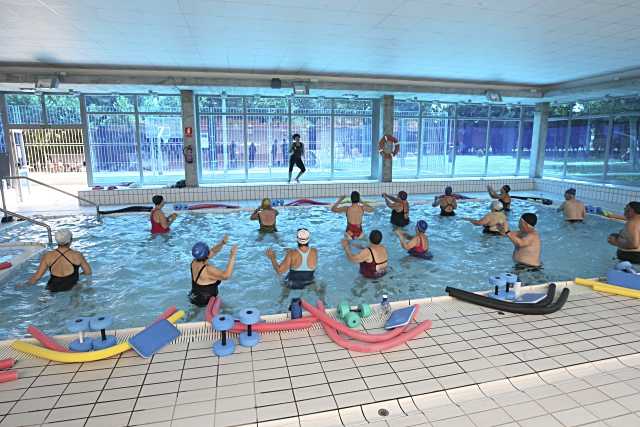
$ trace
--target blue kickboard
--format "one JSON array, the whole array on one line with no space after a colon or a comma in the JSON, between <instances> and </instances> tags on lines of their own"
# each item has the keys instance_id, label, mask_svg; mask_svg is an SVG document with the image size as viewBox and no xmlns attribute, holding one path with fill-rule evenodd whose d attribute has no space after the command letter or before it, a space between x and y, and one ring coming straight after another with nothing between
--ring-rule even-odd
<instances>
[{"instance_id":1,"label":"blue kickboard","mask_svg":"<svg viewBox=\"0 0 640 427\"><path fill-rule=\"evenodd\" d=\"M611 285L619 286L636 290L640 290L640 275L614 269L610 269L607 274L607 283Z\"/></svg>"},{"instance_id":2,"label":"blue kickboard","mask_svg":"<svg viewBox=\"0 0 640 427\"><path fill-rule=\"evenodd\" d=\"M143 358L149 358L180 335L180 332L173 324L166 320L161 320L145 329L134 336L129 341L129 343L134 350Z\"/></svg>"},{"instance_id":3,"label":"blue kickboard","mask_svg":"<svg viewBox=\"0 0 640 427\"><path fill-rule=\"evenodd\" d=\"M508 302L525 303L535 303L540 301L546 297L546 294L540 293L522 293L516 298L515 292L511 291L507 293L502 290L497 295L492 292L487 296L495 299Z\"/></svg>"},{"instance_id":4,"label":"blue kickboard","mask_svg":"<svg viewBox=\"0 0 640 427\"><path fill-rule=\"evenodd\" d=\"M400 309L396 310L392 312L384 327L386 329L392 329L406 325L410 322L413 317L415 310L415 306L410 306Z\"/></svg>"}]
</instances>

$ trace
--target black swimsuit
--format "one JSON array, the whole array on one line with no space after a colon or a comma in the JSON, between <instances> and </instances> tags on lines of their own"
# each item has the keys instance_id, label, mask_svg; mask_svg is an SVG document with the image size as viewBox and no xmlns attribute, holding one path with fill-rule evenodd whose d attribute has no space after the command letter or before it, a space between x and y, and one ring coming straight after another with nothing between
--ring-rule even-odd
<instances>
[{"instance_id":1,"label":"black swimsuit","mask_svg":"<svg viewBox=\"0 0 640 427\"><path fill-rule=\"evenodd\" d=\"M289 172L292 172L294 165L298 167L301 173L305 172L306 170L305 166L303 162L302 157L303 143L292 143L292 152L289 161Z\"/></svg>"},{"instance_id":2,"label":"black swimsuit","mask_svg":"<svg viewBox=\"0 0 640 427\"><path fill-rule=\"evenodd\" d=\"M189 296L191 303L200 307L205 307L208 303L210 298L218 296L218 287L221 282L222 281L218 280L212 284L204 285L198 285L197 282L200 276L204 270L207 266L205 263L199 271L195 279L194 280L193 274L193 270L191 267L192 287Z\"/></svg>"},{"instance_id":3,"label":"black swimsuit","mask_svg":"<svg viewBox=\"0 0 640 427\"><path fill-rule=\"evenodd\" d=\"M58 249L55 250L60 254L49 267L50 277L46 288L52 292L56 292L65 291L72 289L74 285L78 282L79 278L79 271L80 265L75 265ZM73 266L74 272L69 275L65 276L55 276L51 271L51 269L55 263L59 261L62 257Z\"/></svg>"},{"instance_id":4,"label":"black swimsuit","mask_svg":"<svg viewBox=\"0 0 640 427\"><path fill-rule=\"evenodd\" d=\"M394 225L399 227L403 227L409 224L410 220L407 218L405 218L405 214L404 203L403 204L403 210L399 212L398 212L394 209L392 209L390 222Z\"/></svg>"}]
</instances>

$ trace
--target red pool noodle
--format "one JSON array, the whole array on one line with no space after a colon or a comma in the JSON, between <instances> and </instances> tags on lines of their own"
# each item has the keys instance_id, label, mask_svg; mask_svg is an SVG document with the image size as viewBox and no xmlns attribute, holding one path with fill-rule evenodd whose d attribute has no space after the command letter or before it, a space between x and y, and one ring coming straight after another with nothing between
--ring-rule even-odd
<instances>
[{"instance_id":1,"label":"red pool noodle","mask_svg":"<svg viewBox=\"0 0 640 427\"><path fill-rule=\"evenodd\" d=\"M0 361L0 369L8 369L13 367L15 363L15 359L3 359L1 360Z\"/></svg>"},{"instance_id":2,"label":"red pool noodle","mask_svg":"<svg viewBox=\"0 0 640 427\"><path fill-rule=\"evenodd\" d=\"M16 371L4 371L0 372L0 383L3 383L17 380L18 378L18 372Z\"/></svg>"},{"instance_id":3,"label":"red pool noodle","mask_svg":"<svg viewBox=\"0 0 640 427\"><path fill-rule=\"evenodd\" d=\"M220 208L235 209L240 208L240 206L224 204L208 203L204 203L206 204L197 204L189 206L188 206L187 210L192 210L207 209Z\"/></svg>"},{"instance_id":4,"label":"red pool noodle","mask_svg":"<svg viewBox=\"0 0 640 427\"><path fill-rule=\"evenodd\" d=\"M390 331L379 334L369 334L354 330L342 323L333 319L326 314L324 310L320 310L306 302L305 300L302 300L302 307L324 324L326 324L351 338L370 343L375 343L385 341L394 338L402 333L402 328L396 328ZM418 313L419 306L416 305L414 316Z\"/></svg>"},{"instance_id":5,"label":"red pool noodle","mask_svg":"<svg viewBox=\"0 0 640 427\"><path fill-rule=\"evenodd\" d=\"M306 329L312 326L318 320L309 316L304 318L269 323L267 322L255 324L252 327L252 331L257 332L273 332L291 330ZM247 331L247 326L239 322L236 322L230 332L239 333Z\"/></svg>"},{"instance_id":6,"label":"red pool noodle","mask_svg":"<svg viewBox=\"0 0 640 427\"><path fill-rule=\"evenodd\" d=\"M299 199L294 201L288 202L290 203L285 204L285 206L292 206L313 205L328 205L331 203L316 201L312 199L308 199L304 198L306 199Z\"/></svg>"},{"instance_id":7,"label":"red pool noodle","mask_svg":"<svg viewBox=\"0 0 640 427\"><path fill-rule=\"evenodd\" d=\"M408 326L401 328L395 328L400 330L404 333L388 340L374 343L365 343L352 340L348 340L340 336L336 330L332 328L324 322L321 322L327 334L335 343L348 350L365 353L384 351L400 345L414 338L431 327L432 323L429 319L408 330ZM322 303L318 300L318 305L321 310L323 309Z\"/></svg>"},{"instance_id":8,"label":"red pool noodle","mask_svg":"<svg viewBox=\"0 0 640 427\"><path fill-rule=\"evenodd\" d=\"M0 263L0 270L3 270L8 269L12 267L12 263L7 261L8 262L4 262Z\"/></svg>"},{"instance_id":9,"label":"red pool noodle","mask_svg":"<svg viewBox=\"0 0 640 427\"><path fill-rule=\"evenodd\" d=\"M166 319L172 315L178 310L175 306L172 306L168 308L151 323L154 324L161 320Z\"/></svg>"},{"instance_id":10,"label":"red pool noodle","mask_svg":"<svg viewBox=\"0 0 640 427\"><path fill-rule=\"evenodd\" d=\"M215 298L210 298L210 299L205 310L205 321L209 324L212 320L218 313L220 309L221 303L221 298L219 297L213 297Z\"/></svg>"},{"instance_id":11,"label":"red pool noodle","mask_svg":"<svg viewBox=\"0 0 640 427\"><path fill-rule=\"evenodd\" d=\"M51 350L63 352L69 352L68 348L63 346L57 342L52 338L48 336L42 331L33 325L28 325L27 332L33 336L37 340L46 348Z\"/></svg>"}]
</instances>

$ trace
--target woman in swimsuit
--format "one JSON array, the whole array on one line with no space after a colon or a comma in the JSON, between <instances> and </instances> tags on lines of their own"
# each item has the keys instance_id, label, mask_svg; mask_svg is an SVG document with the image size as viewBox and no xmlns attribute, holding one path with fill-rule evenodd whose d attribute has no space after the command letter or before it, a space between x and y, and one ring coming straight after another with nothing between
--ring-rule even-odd
<instances>
[{"instance_id":1,"label":"woman in swimsuit","mask_svg":"<svg viewBox=\"0 0 640 427\"><path fill-rule=\"evenodd\" d=\"M429 251L429 244L426 232L428 226L427 222L423 220L419 220L416 225L416 235L407 241L401 230L396 230L396 234L398 235L402 247L412 256L424 259L432 259L433 255Z\"/></svg>"},{"instance_id":2,"label":"woman in swimsuit","mask_svg":"<svg viewBox=\"0 0 640 427\"><path fill-rule=\"evenodd\" d=\"M397 227L404 227L410 223L409 214L409 204L407 200L408 194L404 191L399 191L397 198L385 193L382 194L386 204L391 210L392 208L390 222Z\"/></svg>"},{"instance_id":3,"label":"woman in swimsuit","mask_svg":"<svg viewBox=\"0 0 640 427\"><path fill-rule=\"evenodd\" d=\"M306 169L302 158L304 155L304 144L300 140L300 135L296 133L293 136L293 141L289 149L290 156L289 161L289 174L288 181L290 184L294 165L298 167L300 171L295 179L295 182L298 183L301 176L305 173Z\"/></svg>"},{"instance_id":4,"label":"woman in swimsuit","mask_svg":"<svg viewBox=\"0 0 640 427\"><path fill-rule=\"evenodd\" d=\"M151 231L152 234L163 234L169 232L171 223L174 222L177 217L177 213L173 213L167 218L165 214L161 211L165 204L163 196L159 195L155 195L152 199L154 206L150 213Z\"/></svg>"},{"instance_id":5,"label":"woman in swimsuit","mask_svg":"<svg viewBox=\"0 0 640 427\"><path fill-rule=\"evenodd\" d=\"M341 196L334 204L331 208L331 212L342 213L346 213L347 219L347 227L345 233L345 237L349 239L360 239L364 234L362 227L362 219L365 212L374 212L373 208L367 204L361 202L359 192L353 191L350 196L351 200L351 206L346 207L344 206L339 206L347 196Z\"/></svg>"},{"instance_id":6,"label":"woman in swimsuit","mask_svg":"<svg viewBox=\"0 0 640 427\"><path fill-rule=\"evenodd\" d=\"M309 248L310 233L307 229L303 228L297 230L296 238L298 246L296 249L288 250L286 255L282 262L278 263L273 249L267 249L266 254L277 274L282 274L288 271L286 278L287 287L291 289L302 289L313 282L318 260L318 254L316 248Z\"/></svg>"},{"instance_id":7,"label":"woman in swimsuit","mask_svg":"<svg viewBox=\"0 0 640 427\"><path fill-rule=\"evenodd\" d=\"M457 209L457 202L456 198L453 194L452 187L448 186L445 189L445 194L442 196L436 196L432 205L433 207L440 206L440 216L455 216L455 209Z\"/></svg>"},{"instance_id":8,"label":"woman in swimsuit","mask_svg":"<svg viewBox=\"0 0 640 427\"><path fill-rule=\"evenodd\" d=\"M259 231L263 233L270 233L277 232L276 223L276 218L279 212L271 207L271 200L268 198L264 198L261 203L261 206L252 213L250 219L259 221L260 226Z\"/></svg>"},{"instance_id":9,"label":"woman in swimsuit","mask_svg":"<svg viewBox=\"0 0 640 427\"><path fill-rule=\"evenodd\" d=\"M226 234L221 241L211 249L203 242L197 242L192 249L193 260L190 267L191 273L191 290L189 297L191 303L197 306L202 307L206 306L212 297L217 297L218 293L218 287L222 281L230 278L234 268L237 251L237 245L233 245L230 252L230 258L224 271L218 269L209 263L209 259L219 252L228 240Z\"/></svg>"},{"instance_id":10,"label":"woman in swimsuit","mask_svg":"<svg viewBox=\"0 0 640 427\"><path fill-rule=\"evenodd\" d=\"M511 189L509 185L503 185L501 188L500 193L498 193L494 190L492 186L487 187L490 197L494 199L498 199L502 205L504 212L510 212L511 198L509 194Z\"/></svg>"},{"instance_id":11,"label":"woman in swimsuit","mask_svg":"<svg viewBox=\"0 0 640 427\"><path fill-rule=\"evenodd\" d=\"M359 264L359 271L365 278L378 278L386 275L388 264L388 254L385 247L380 244L382 240L382 233L378 230L373 230L369 236L370 245L355 255L352 253L348 239L342 239L342 245L347 257L351 262Z\"/></svg>"},{"instance_id":12,"label":"woman in swimsuit","mask_svg":"<svg viewBox=\"0 0 640 427\"><path fill-rule=\"evenodd\" d=\"M81 268L83 274L88 275L92 274L91 268L85 258L81 253L70 248L72 240L72 233L68 230L65 229L56 231L55 238L58 246L55 250L45 253L42 258L38 269L34 275L29 279L28 284L33 286L49 269L50 277L46 288L52 292L56 292L70 290L79 281L79 269Z\"/></svg>"}]
</instances>

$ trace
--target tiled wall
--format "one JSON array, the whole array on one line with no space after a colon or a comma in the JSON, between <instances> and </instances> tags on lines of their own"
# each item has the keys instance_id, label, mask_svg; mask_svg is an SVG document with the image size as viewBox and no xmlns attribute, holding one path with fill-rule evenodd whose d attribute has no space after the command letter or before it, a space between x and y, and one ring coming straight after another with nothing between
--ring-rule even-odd
<instances>
[{"instance_id":1,"label":"tiled wall","mask_svg":"<svg viewBox=\"0 0 640 427\"><path fill-rule=\"evenodd\" d=\"M102 206L109 205L149 205L154 194L162 194L169 203L180 202L200 202L257 200L264 197L288 199L330 197L336 197L349 194L354 190L358 190L363 196L372 195L378 195L384 192L394 194L401 190L406 191L411 194L440 194L446 185L451 185L455 192L485 192L488 184L497 187L507 183L515 190L525 191L534 189L534 180L526 178L511 178L436 180L398 181L390 183L384 183L367 181L359 182L341 182L307 183L294 185L280 184L267 185L263 184L239 184L177 189L171 188L129 189L86 191L80 191L78 195ZM81 202L82 207L87 203Z\"/></svg>"},{"instance_id":2,"label":"tiled wall","mask_svg":"<svg viewBox=\"0 0 640 427\"><path fill-rule=\"evenodd\" d=\"M577 191L577 197L590 203L606 208L619 209L630 201L636 200L640 200L640 188L636 187L626 187L608 184L589 183L576 181L551 179L535 179L535 190L561 195L569 188L574 187Z\"/></svg>"}]
</instances>

